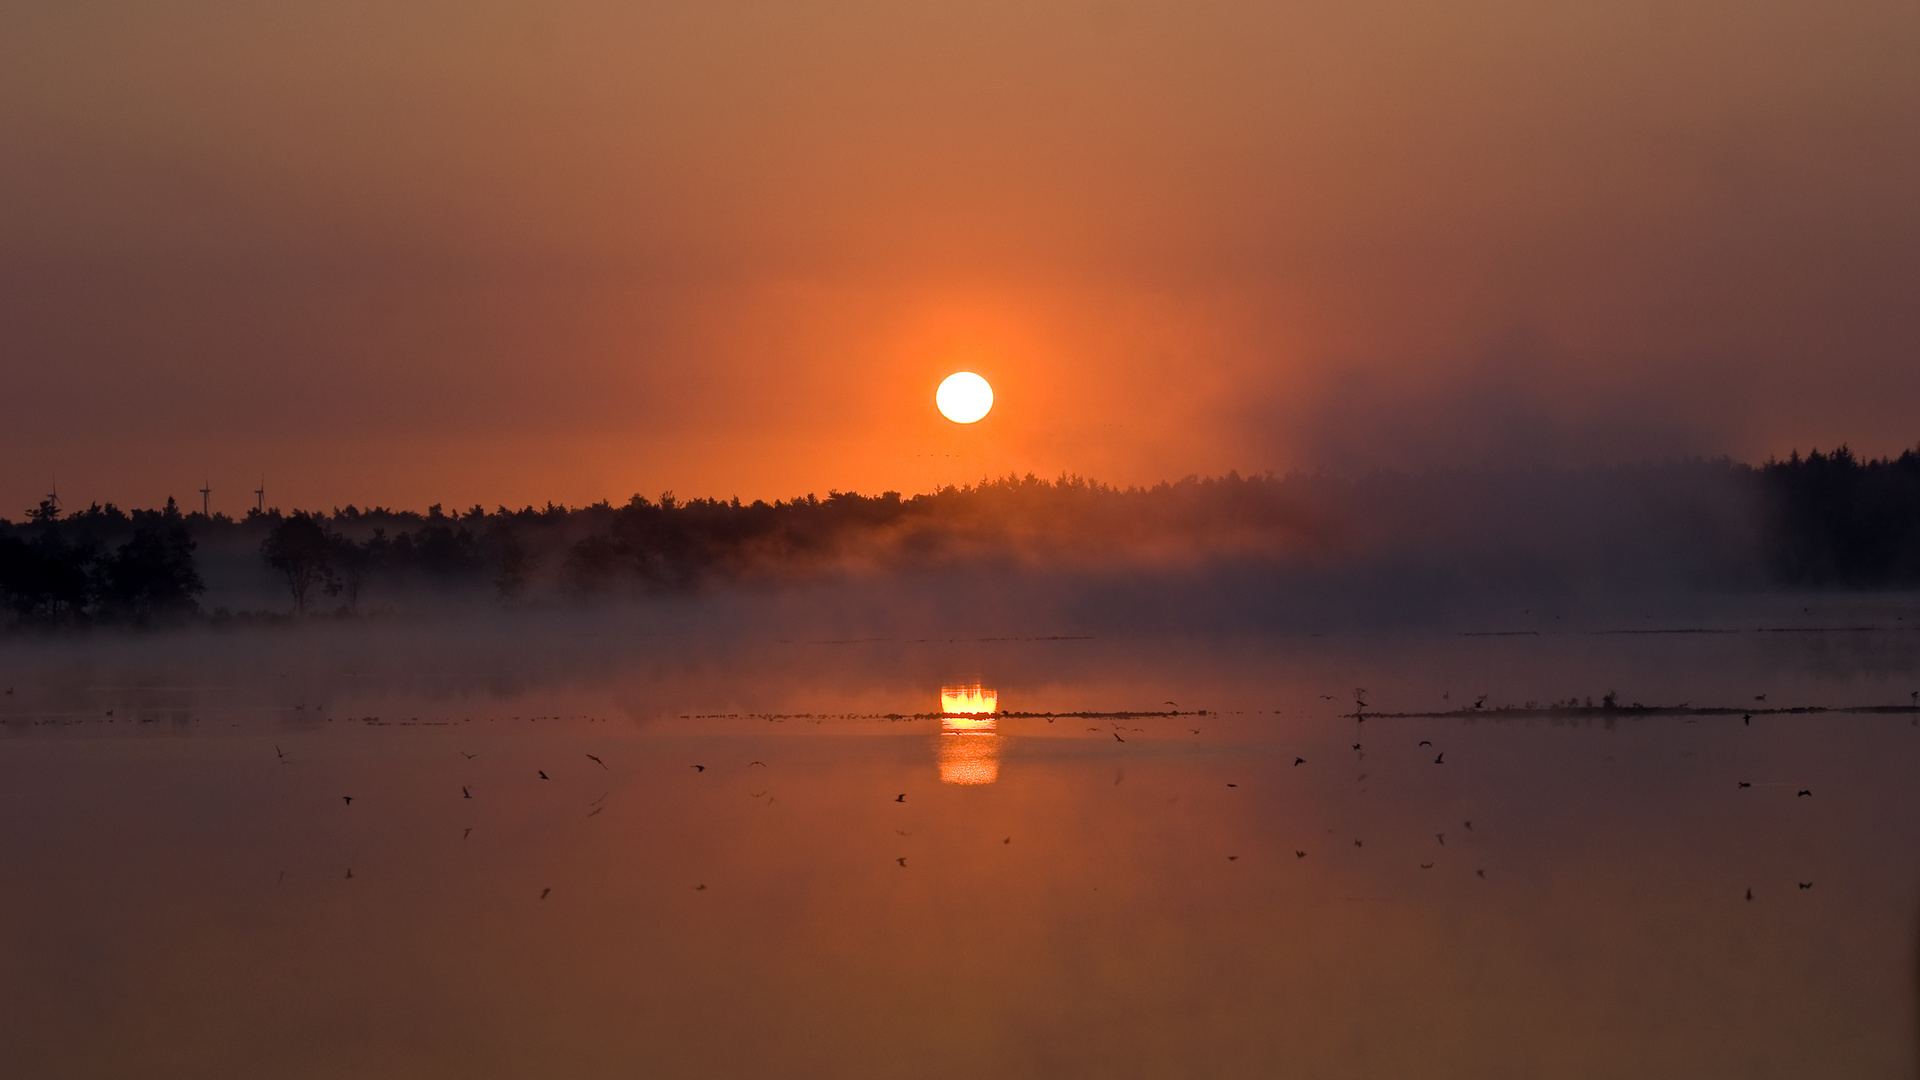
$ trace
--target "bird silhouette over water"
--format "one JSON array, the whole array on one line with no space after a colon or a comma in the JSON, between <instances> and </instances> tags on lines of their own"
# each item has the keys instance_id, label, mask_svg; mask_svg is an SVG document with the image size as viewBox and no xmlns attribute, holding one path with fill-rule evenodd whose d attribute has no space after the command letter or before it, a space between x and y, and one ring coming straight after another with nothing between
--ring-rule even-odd
<instances>
[{"instance_id":1,"label":"bird silhouette over water","mask_svg":"<svg viewBox=\"0 0 1920 1080\"><path fill-rule=\"evenodd\" d=\"M1810 797L1813 793L1807 789L1803 789L1798 792L1797 797Z\"/></svg>"},{"instance_id":2,"label":"bird silhouette over water","mask_svg":"<svg viewBox=\"0 0 1920 1080\"><path fill-rule=\"evenodd\" d=\"M1803 883L1798 883L1800 889L1809 890L1813 887L1813 882L1805 882Z\"/></svg>"},{"instance_id":3,"label":"bird silhouette over water","mask_svg":"<svg viewBox=\"0 0 1920 1080\"><path fill-rule=\"evenodd\" d=\"M275 743L276 757L284 760L285 755L279 746Z\"/></svg>"},{"instance_id":4,"label":"bird silhouette over water","mask_svg":"<svg viewBox=\"0 0 1920 1080\"><path fill-rule=\"evenodd\" d=\"M1303 850L1296 850L1295 854L1297 858L1305 858L1307 853Z\"/></svg>"},{"instance_id":5,"label":"bird silhouette over water","mask_svg":"<svg viewBox=\"0 0 1920 1080\"><path fill-rule=\"evenodd\" d=\"M1362 744L1356 743L1352 744L1352 748L1357 751L1360 751L1362 748Z\"/></svg>"},{"instance_id":6,"label":"bird silhouette over water","mask_svg":"<svg viewBox=\"0 0 1920 1080\"><path fill-rule=\"evenodd\" d=\"M463 835L463 840L467 839L470 835L472 831L472 827L469 827L464 830Z\"/></svg>"},{"instance_id":7,"label":"bird silhouette over water","mask_svg":"<svg viewBox=\"0 0 1920 1080\"><path fill-rule=\"evenodd\" d=\"M697 764L691 766L695 771L700 772L704 772L706 766Z\"/></svg>"},{"instance_id":8,"label":"bird silhouette over water","mask_svg":"<svg viewBox=\"0 0 1920 1080\"><path fill-rule=\"evenodd\" d=\"M1444 752L1442 752L1436 756L1434 763L1436 764L1440 764L1444 763Z\"/></svg>"},{"instance_id":9,"label":"bird silhouette over water","mask_svg":"<svg viewBox=\"0 0 1920 1080\"><path fill-rule=\"evenodd\" d=\"M540 779L545 780L551 779L541 770L537 770L538 775Z\"/></svg>"},{"instance_id":10,"label":"bird silhouette over water","mask_svg":"<svg viewBox=\"0 0 1920 1080\"><path fill-rule=\"evenodd\" d=\"M1753 893L1751 888L1747 888L1745 895L1745 899L1750 902L1753 898Z\"/></svg>"},{"instance_id":11,"label":"bird silhouette over water","mask_svg":"<svg viewBox=\"0 0 1920 1080\"><path fill-rule=\"evenodd\" d=\"M588 758L604 769L607 768L602 760L590 753L585 755Z\"/></svg>"},{"instance_id":12,"label":"bird silhouette over water","mask_svg":"<svg viewBox=\"0 0 1920 1080\"><path fill-rule=\"evenodd\" d=\"M1767 695L1763 693L1755 696L1754 700L1761 702L1765 702Z\"/></svg>"},{"instance_id":13,"label":"bird silhouette over water","mask_svg":"<svg viewBox=\"0 0 1920 1080\"><path fill-rule=\"evenodd\" d=\"M471 795L469 789L463 785L462 787L463 799L471 799Z\"/></svg>"},{"instance_id":14,"label":"bird silhouette over water","mask_svg":"<svg viewBox=\"0 0 1920 1080\"><path fill-rule=\"evenodd\" d=\"M1750 712L1743 715L1743 725L1750 726L1752 715Z\"/></svg>"},{"instance_id":15,"label":"bird silhouette over water","mask_svg":"<svg viewBox=\"0 0 1920 1080\"><path fill-rule=\"evenodd\" d=\"M1423 869L1431 869L1436 864L1430 863L1421 863L1420 866Z\"/></svg>"},{"instance_id":16,"label":"bird silhouette over water","mask_svg":"<svg viewBox=\"0 0 1920 1080\"><path fill-rule=\"evenodd\" d=\"M1477 876L1483 879L1485 878L1485 873L1484 868L1476 871Z\"/></svg>"},{"instance_id":17,"label":"bird silhouette over water","mask_svg":"<svg viewBox=\"0 0 1920 1080\"><path fill-rule=\"evenodd\" d=\"M543 889L540 895L540 899L543 900L550 894L552 888L548 887Z\"/></svg>"},{"instance_id":18,"label":"bird silhouette over water","mask_svg":"<svg viewBox=\"0 0 1920 1080\"><path fill-rule=\"evenodd\" d=\"M346 805L350 806L352 800L352 796L342 796L342 797Z\"/></svg>"},{"instance_id":19,"label":"bird silhouette over water","mask_svg":"<svg viewBox=\"0 0 1920 1080\"><path fill-rule=\"evenodd\" d=\"M1240 857L1237 855L1229 855L1227 857L1228 861L1236 861Z\"/></svg>"},{"instance_id":20,"label":"bird silhouette over water","mask_svg":"<svg viewBox=\"0 0 1920 1080\"><path fill-rule=\"evenodd\" d=\"M896 796L895 802L904 803L906 797L906 793L901 793Z\"/></svg>"},{"instance_id":21,"label":"bird silhouette over water","mask_svg":"<svg viewBox=\"0 0 1920 1080\"><path fill-rule=\"evenodd\" d=\"M1003 839L1003 845L1010 845L1011 841L1011 837L1010 836Z\"/></svg>"},{"instance_id":22,"label":"bird silhouette over water","mask_svg":"<svg viewBox=\"0 0 1920 1080\"><path fill-rule=\"evenodd\" d=\"M478 755L459 750L463 757L470 760L476 757Z\"/></svg>"},{"instance_id":23,"label":"bird silhouette over water","mask_svg":"<svg viewBox=\"0 0 1920 1080\"><path fill-rule=\"evenodd\" d=\"M1469 831L1473 830L1472 829L1472 824L1471 820L1463 822L1464 827Z\"/></svg>"},{"instance_id":24,"label":"bird silhouette over water","mask_svg":"<svg viewBox=\"0 0 1920 1080\"><path fill-rule=\"evenodd\" d=\"M1113 736L1117 742L1125 743L1125 740L1117 732L1113 734Z\"/></svg>"},{"instance_id":25,"label":"bird silhouette over water","mask_svg":"<svg viewBox=\"0 0 1920 1080\"><path fill-rule=\"evenodd\" d=\"M750 767L753 766L767 767L764 762L756 760L749 763Z\"/></svg>"},{"instance_id":26,"label":"bird silhouette over water","mask_svg":"<svg viewBox=\"0 0 1920 1080\"><path fill-rule=\"evenodd\" d=\"M1176 702L1169 700L1162 703L1175 707L1176 709L1180 706Z\"/></svg>"},{"instance_id":27,"label":"bird silhouette over water","mask_svg":"<svg viewBox=\"0 0 1920 1080\"><path fill-rule=\"evenodd\" d=\"M1738 787L1743 789L1751 787L1751 782L1743 781L1738 782Z\"/></svg>"},{"instance_id":28,"label":"bird silhouette over water","mask_svg":"<svg viewBox=\"0 0 1920 1080\"><path fill-rule=\"evenodd\" d=\"M899 866L904 867L907 865L907 861L905 857L901 857L896 860Z\"/></svg>"},{"instance_id":29,"label":"bird silhouette over water","mask_svg":"<svg viewBox=\"0 0 1920 1080\"><path fill-rule=\"evenodd\" d=\"M1293 765L1297 767L1305 762L1305 759L1302 757L1296 757L1295 762L1294 760Z\"/></svg>"},{"instance_id":30,"label":"bird silhouette over water","mask_svg":"<svg viewBox=\"0 0 1920 1080\"><path fill-rule=\"evenodd\" d=\"M1432 745L1431 741L1427 740L1421 740L1418 744L1419 747L1431 747Z\"/></svg>"},{"instance_id":31,"label":"bird silhouette over water","mask_svg":"<svg viewBox=\"0 0 1920 1080\"><path fill-rule=\"evenodd\" d=\"M1441 846L1445 845L1444 833L1436 833L1436 838Z\"/></svg>"},{"instance_id":32,"label":"bird silhouette over water","mask_svg":"<svg viewBox=\"0 0 1920 1080\"><path fill-rule=\"evenodd\" d=\"M352 879L354 875L351 868L349 867L346 872L345 877L347 879Z\"/></svg>"}]
</instances>

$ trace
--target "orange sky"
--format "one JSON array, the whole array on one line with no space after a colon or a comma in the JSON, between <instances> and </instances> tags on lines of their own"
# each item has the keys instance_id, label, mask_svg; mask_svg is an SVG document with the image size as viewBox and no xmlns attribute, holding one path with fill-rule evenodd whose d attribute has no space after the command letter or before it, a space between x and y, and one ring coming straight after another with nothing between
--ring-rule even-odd
<instances>
[{"instance_id":1,"label":"orange sky","mask_svg":"<svg viewBox=\"0 0 1920 1080\"><path fill-rule=\"evenodd\" d=\"M0 514L15 518L56 474L66 499L145 504L213 482L215 508L240 511L262 471L275 505L579 502L640 492L773 498L834 488L919 490L993 471L1080 472L1123 484L1228 470L1610 460L1722 452L1746 458L1845 440L1876 454L1920 443L1920 9L1909 0L1212 2L365 2L295 5L30 1L0 11ZM999 398L988 421L958 430L932 411L938 379L962 366L988 376Z\"/></svg>"}]
</instances>

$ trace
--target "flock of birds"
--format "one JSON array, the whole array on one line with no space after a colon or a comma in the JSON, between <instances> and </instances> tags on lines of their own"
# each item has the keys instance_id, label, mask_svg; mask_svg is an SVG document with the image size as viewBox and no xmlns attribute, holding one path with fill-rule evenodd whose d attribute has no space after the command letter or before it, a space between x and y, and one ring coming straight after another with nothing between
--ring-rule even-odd
<instances>
[{"instance_id":1,"label":"flock of birds","mask_svg":"<svg viewBox=\"0 0 1920 1080\"><path fill-rule=\"evenodd\" d=\"M1378 719L1378 714L1370 716L1367 711L1370 707L1364 689L1357 689L1352 696L1354 711L1349 715L1359 724L1363 724L1369 719ZM1129 740L1121 732L1138 733L1146 731L1139 727L1123 727L1115 722L1108 728L1088 727L1088 731L1108 735L1117 743L1124 744ZM1446 752L1435 747L1431 740L1421 739L1416 744L1417 749L1435 749L1432 765L1443 767L1446 763ZM1148 716L1189 715L1178 712L1178 702L1168 700L1162 703L1173 709L1174 713L1142 714L1107 714L1118 716ZM605 760L595 753L584 753L585 758L602 771L609 768ZM277 762L284 765L292 761L282 746L275 744L273 748ZM389 722L371 716L358 719L372 726L390 726ZM471 784L464 784L460 786L461 799L470 800L474 798ZM1485 710L1488 695L1480 695L1470 707L1475 710ZM604 808L604 796L595 801L588 817L598 815ZM825 715L794 715L793 719L804 719L817 723L829 717ZM1291 766L1297 768L1309 764L1306 756L1294 755ZM1365 754L1364 743L1356 741L1350 745L1354 752L1364 758ZM342 807L350 808L355 800L352 794L341 794ZM1812 788L1798 788L1795 798L1812 798ZM903 804L907 801L908 792L899 792L893 796L892 802ZM688 767L697 774L707 772L707 764L695 763ZM1750 726L1754 715L1753 711L1743 711L1742 724ZM535 774L540 781L547 781L551 779L544 769L535 768ZM460 749L459 754L467 761L473 761L479 755ZM1446 833L1435 833L1438 846L1446 846ZM895 858L896 865L902 868L908 867L907 856ZM1814 882L1797 882L1799 890L1812 890ZM1436 864L1432 862L1418 862L1419 868L1430 871ZM1763 693L1754 696L1753 701L1764 705L1768 695ZM1304 859L1309 854L1306 850L1295 848L1295 858ZM1738 789L1751 789L1754 783L1742 780L1738 782ZM766 768L765 761L755 760L749 763L749 767ZM1229 862L1238 862L1241 857L1238 853L1225 856ZM1480 868L1475 871L1477 878L1486 879L1486 869ZM1751 902L1755 895L1749 887L1743 897ZM1196 736L1202 733L1201 728L1186 728L1189 733ZM551 892L551 888L545 888L539 896L544 900ZM1466 821L1461 826L1468 831L1472 831L1472 821ZM1357 849L1363 847L1363 841L1357 838L1352 842ZM1339 700L1333 695L1321 694L1323 700ZM785 720L787 716L767 716L768 720ZM1913 696L1916 706L1920 706L1920 691ZM466 839L473 832L469 826L461 838ZM530 717L531 720L558 719L557 717ZM705 891L707 887L703 882L695 887L699 891ZM402 724L420 724L418 717ZM1238 783L1228 782L1226 787L1237 788ZM114 712L108 709L104 715L110 719ZM1046 718L1050 724L1056 717L1047 714ZM5 693L10 696L15 692L9 686ZM345 876L352 879L353 875L350 868ZM889 714L886 718L907 719ZM1011 844L1012 838L1008 837L1002 843ZM754 796L763 796L766 792L754 792ZM1073 715L1088 716L1097 714L1082 713ZM1192 715L1207 715L1204 711Z\"/></svg>"}]
</instances>

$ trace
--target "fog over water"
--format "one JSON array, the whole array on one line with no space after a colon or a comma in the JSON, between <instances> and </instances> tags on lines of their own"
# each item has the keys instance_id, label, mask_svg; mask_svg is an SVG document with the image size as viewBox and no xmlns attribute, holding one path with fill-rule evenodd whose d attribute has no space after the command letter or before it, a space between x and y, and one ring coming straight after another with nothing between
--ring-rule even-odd
<instances>
[{"instance_id":1,"label":"fog over water","mask_svg":"<svg viewBox=\"0 0 1920 1080\"><path fill-rule=\"evenodd\" d=\"M1911 711L1790 713L1808 707L1908 706L1920 684L1912 597L1755 599L1742 606L1535 619L1522 609L1481 627L1167 630L1155 620L969 610L963 588L938 607L864 608L844 591L524 613L315 622L247 631L11 639L0 650L0 791L4 806L0 1026L23 1075L124 1076L1137 1075L1910 1075L1914 1066L1917 728ZM992 688L997 714L941 720L942 688Z\"/></svg>"}]
</instances>

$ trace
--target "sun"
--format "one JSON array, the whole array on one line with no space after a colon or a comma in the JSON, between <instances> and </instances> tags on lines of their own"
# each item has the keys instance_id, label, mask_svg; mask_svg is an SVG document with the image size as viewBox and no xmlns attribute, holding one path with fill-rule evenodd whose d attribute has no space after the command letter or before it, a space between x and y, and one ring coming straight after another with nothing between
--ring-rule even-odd
<instances>
[{"instance_id":1,"label":"sun","mask_svg":"<svg viewBox=\"0 0 1920 1080\"><path fill-rule=\"evenodd\" d=\"M936 394L936 403L939 410L947 419L960 424L971 424L981 419L991 410L993 403L993 392L989 382L973 372L961 371L948 376L940 385Z\"/></svg>"}]
</instances>

